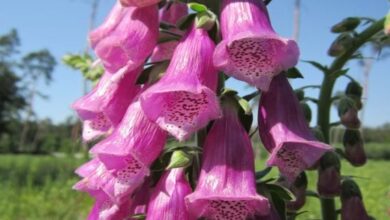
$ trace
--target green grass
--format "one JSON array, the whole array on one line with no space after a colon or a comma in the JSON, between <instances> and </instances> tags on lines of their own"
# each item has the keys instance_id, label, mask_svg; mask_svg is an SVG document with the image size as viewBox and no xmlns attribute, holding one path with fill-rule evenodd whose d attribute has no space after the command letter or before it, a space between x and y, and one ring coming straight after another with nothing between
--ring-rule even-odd
<instances>
[{"instance_id":1,"label":"green grass","mask_svg":"<svg viewBox=\"0 0 390 220\"><path fill-rule=\"evenodd\" d=\"M0 220L72 220L85 219L92 205L92 199L86 194L75 191L71 189L72 185L79 180L77 176L73 174L73 170L83 162L83 160L65 157L61 158L46 156L16 156L12 155L0 156ZM364 167L355 168L343 161L343 175L357 176L356 180L360 185L364 198L364 202L370 214L374 216L378 220L383 220L390 219L390 217L387 213L390 208L390 161L374 161L370 160ZM308 211L297 218L303 220L314 219L320 219L320 207L318 199L309 197L305 206L301 211ZM310 184L309 189L315 191L316 172L311 170L308 174ZM264 168L265 160L257 160L256 168L260 170ZM277 177L277 169L273 169L267 177ZM340 207L339 201L336 207Z\"/></svg>"},{"instance_id":2,"label":"green grass","mask_svg":"<svg viewBox=\"0 0 390 220\"><path fill-rule=\"evenodd\" d=\"M71 189L72 185L79 179L73 174L73 170L83 161L71 158L58 158L47 156L19 156L9 155L0 157L0 220L72 220L85 219L93 201L85 194L77 192Z\"/></svg>"},{"instance_id":3,"label":"green grass","mask_svg":"<svg viewBox=\"0 0 390 220\"><path fill-rule=\"evenodd\" d=\"M369 214L379 220L383 220L390 219L390 161L370 160L365 166L356 168L350 165L345 161L342 161L342 175L347 176L355 176L355 180L360 186L364 199L364 203ZM297 220L321 219L320 201L316 198L312 197L307 197L306 205L299 211L308 211L298 217ZM308 171L309 186L308 190L316 191L316 187L317 171ZM257 169L260 170L264 168L265 160L258 160L256 164ZM266 177L278 177L277 169L273 169ZM341 208L339 199L336 199L336 208Z\"/></svg>"}]
</instances>

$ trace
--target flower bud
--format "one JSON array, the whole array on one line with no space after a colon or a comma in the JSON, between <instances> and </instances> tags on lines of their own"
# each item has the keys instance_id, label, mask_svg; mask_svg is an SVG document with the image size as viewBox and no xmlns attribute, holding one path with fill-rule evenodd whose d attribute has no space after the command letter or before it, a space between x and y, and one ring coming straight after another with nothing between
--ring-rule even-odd
<instances>
[{"instance_id":1,"label":"flower bud","mask_svg":"<svg viewBox=\"0 0 390 220\"><path fill-rule=\"evenodd\" d=\"M288 186L289 184L282 178L277 181L283 186L288 187L295 196L296 199L293 201L288 201L286 204L287 209L290 211L296 211L302 208L304 205L306 201L306 191L308 184L307 176L306 176L305 172L302 172L295 180L293 184L289 187Z\"/></svg>"},{"instance_id":2,"label":"flower bud","mask_svg":"<svg viewBox=\"0 0 390 220\"><path fill-rule=\"evenodd\" d=\"M341 166L340 161L337 155L333 152L328 152L322 157L319 168L319 172L317 186L317 190L319 194L322 197L329 198L340 195L340 185L341 179L340 172Z\"/></svg>"},{"instance_id":3,"label":"flower bud","mask_svg":"<svg viewBox=\"0 0 390 220\"><path fill-rule=\"evenodd\" d=\"M331 56L336 57L342 55L347 49L351 47L354 39L353 38L350 34L344 33L342 34L340 34L332 44L328 51L328 55Z\"/></svg>"},{"instance_id":4,"label":"flower bud","mask_svg":"<svg viewBox=\"0 0 390 220\"><path fill-rule=\"evenodd\" d=\"M363 89L361 85L358 82L354 81L350 81L352 82L348 83L347 88L346 86L345 94L349 96L356 96L360 98L361 98L363 93Z\"/></svg>"},{"instance_id":5,"label":"flower bud","mask_svg":"<svg viewBox=\"0 0 390 220\"><path fill-rule=\"evenodd\" d=\"M350 17L346 18L340 22L334 25L331 29L332 32L335 33L349 32L354 30L360 23L360 19L355 17Z\"/></svg>"},{"instance_id":6,"label":"flower bud","mask_svg":"<svg viewBox=\"0 0 390 220\"><path fill-rule=\"evenodd\" d=\"M308 124L310 124L312 117L312 112L310 106L305 102L301 101L300 104L301 107L304 114L304 116Z\"/></svg>"},{"instance_id":7,"label":"flower bud","mask_svg":"<svg viewBox=\"0 0 390 220\"><path fill-rule=\"evenodd\" d=\"M305 94L304 90L300 89L296 90L294 90L294 92L297 97L299 101L301 101L305 98Z\"/></svg>"},{"instance_id":8,"label":"flower bud","mask_svg":"<svg viewBox=\"0 0 390 220\"><path fill-rule=\"evenodd\" d=\"M340 99L338 106L338 113L340 118L341 124L342 124L346 127L352 129L357 129L360 127L361 123L358 117L358 111L354 102L351 98L350 98L346 96Z\"/></svg>"},{"instance_id":9,"label":"flower bud","mask_svg":"<svg viewBox=\"0 0 390 220\"><path fill-rule=\"evenodd\" d=\"M355 105L359 111L361 109L363 104L362 103L361 99L363 94L363 88L359 83L355 81L351 81L347 86L346 91L345 89L345 94L349 97L354 101Z\"/></svg>"},{"instance_id":10,"label":"flower bud","mask_svg":"<svg viewBox=\"0 0 390 220\"><path fill-rule=\"evenodd\" d=\"M352 165L357 166L361 166L365 164L367 159L365 153L363 140L361 134L359 130L355 130L347 129L344 134L343 142L345 151L345 157Z\"/></svg>"},{"instance_id":11,"label":"flower bud","mask_svg":"<svg viewBox=\"0 0 390 220\"><path fill-rule=\"evenodd\" d=\"M365 208L362 200L362 196L359 188L357 184L351 179L347 179L342 182L341 202L342 204L341 215L341 219L344 220L350 220L355 219L364 220L368 220L370 219Z\"/></svg>"}]
</instances>

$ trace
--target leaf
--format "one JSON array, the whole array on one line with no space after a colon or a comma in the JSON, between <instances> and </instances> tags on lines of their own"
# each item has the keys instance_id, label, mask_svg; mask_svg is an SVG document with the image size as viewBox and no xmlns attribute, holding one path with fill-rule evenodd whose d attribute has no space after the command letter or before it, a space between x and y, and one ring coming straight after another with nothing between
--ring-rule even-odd
<instances>
[{"instance_id":1,"label":"leaf","mask_svg":"<svg viewBox=\"0 0 390 220\"><path fill-rule=\"evenodd\" d=\"M208 8L204 5L199 3L193 2L189 3L186 5L192 10L199 13L208 11Z\"/></svg>"},{"instance_id":2,"label":"leaf","mask_svg":"<svg viewBox=\"0 0 390 220\"><path fill-rule=\"evenodd\" d=\"M267 189L272 193L276 194L278 197L286 201L294 201L296 199L294 195L291 191L284 187L277 184L266 184Z\"/></svg>"},{"instance_id":3,"label":"leaf","mask_svg":"<svg viewBox=\"0 0 390 220\"><path fill-rule=\"evenodd\" d=\"M345 75L349 70L349 68L346 69L340 70L339 70L332 73L334 75L336 76L334 77L340 77L338 76Z\"/></svg>"},{"instance_id":4,"label":"leaf","mask_svg":"<svg viewBox=\"0 0 390 220\"><path fill-rule=\"evenodd\" d=\"M277 194L273 193L271 193L271 196L272 202L275 208L279 215L280 219L281 220L286 220L286 208L285 201L278 196Z\"/></svg>"},{"instance_id":5,"label":"leaf","mask_svg":"<svg viewBox=\"0 0 390 220\"><path fill-rule=\"evenodd\" d=\"M328 68L325 66L315 61L308 61L304 60L303 62L309 63L310 64L320 70L324 73L326 74L328 72Z\"/></svg>"},{"instance_id":6,"label":"leaf","mask_svg":"<svg viewBox=\"0 0 390 220\"><path fill-rule=\"evenodd\" d=\"M262 170L255 173L255 176L256 180L262 179L264 177L272 170L272 167L266 167L266 168Z\"/></svg>"},{"instance_id":7,"label":"leaf","mask_svg":"<svg viewBox=\"0 0 390 220\"><path fill-rule=\"evenodd\" d=\"M252 109L249 103L246 99L242 98L241 97L238 101L239 104L242 109L246 115L251 115L252 113Z\"/></svg>"},{"instance_id":8,"label":"leaf","mask_svg":"<svg viewBox=\"0 0 390 220\"><path fill-rule=\"evenodd\" d=\"M317 192L310 190L306 190L305 195L310 197L314 197L320 199L320 197Z\"/></svg>"},{"instance_id":9,"label":"leaf","mask_svg":"<svg viewBox=\"0 0 390 220\"><path fill-rule=\"evenodd\" d=\"M285 73L285 75L289 78L294 78L292 79L299 78L304 78L301 72L295 67L288 69Z\"/></svg>"}]
</instances>

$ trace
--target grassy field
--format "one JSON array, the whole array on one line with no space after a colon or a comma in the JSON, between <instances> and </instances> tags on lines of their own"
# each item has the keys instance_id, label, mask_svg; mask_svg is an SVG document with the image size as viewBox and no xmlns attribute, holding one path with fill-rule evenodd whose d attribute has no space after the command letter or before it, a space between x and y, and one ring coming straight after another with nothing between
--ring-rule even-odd
<instances>
[{"instance_id":1,"label":"grassy field","mask_svg":"<svg viewBox=\"0 0 390 220\"><path fill-rule=\"evenodd\" d=\"M72 185L79 179L73 174L73 170L83 161L78 159L63 157L65 158L58 158L46 156L0 156L0 220L72 220L85 219L93 201L85 194L77 192L71 189Z\"/></svg>"},{"instance_id":2,"label":"grassy field","mask_svg":"<svg viewBox=\"0 0 390 220\"><path fill-rule=\"evenodd\" d=\"M70 187L79 179L73 174L73 170L82 163L83 160L65 157L60 158L45 156L0 156L0 220L76 220L85 218L92 204L92 200L85 194L73 191ZM390 205L390 161L370 161L366 166L359 168L354 168L343 162L343 175L357 176L356 180L361 187L363 194L365 204L371 215L375 216L377 220L383 220L390 219L389 213ZM306 205L302 211L309 211L301 215L298 219L304 220L311 219L320 219L320 212L319 201L314 198L309 198ZM315 184L316 172L309 172L308 174L310 181L310 189L315 191ZM256 166L259 170L264 167L264 160L258 160ZM276 168L268 176L277 176Z\"/></svg>"},{"instance_id":3,"label":"grassy field","mask_svg":"<svg viewBox=\"0 0 390 220\"><path fill-rule=\"evenodd\" d=\"M345 161L342 162L342 174L345 176L354 176L361 189L363 196L365 205L370 215L376 218L376 220L385 220L390 219L390 161L370 160L365 166L357 168L350 165ZM307 197L307 201L304 207L299 211L307 211L298 217L297 220L317 220L321 219L320 201L316 198L312 197ZM317 171L310 171L307 172L309 180L309 190L316 191L316 187ZM278 178L277 169L273 169L265 178L270 177ZM264 167L265 162L262 160L258 160L256 164L257 169L260 170ZM336 208L341 208L339 200L336 200Z\"/></svg>"}]
</instances>

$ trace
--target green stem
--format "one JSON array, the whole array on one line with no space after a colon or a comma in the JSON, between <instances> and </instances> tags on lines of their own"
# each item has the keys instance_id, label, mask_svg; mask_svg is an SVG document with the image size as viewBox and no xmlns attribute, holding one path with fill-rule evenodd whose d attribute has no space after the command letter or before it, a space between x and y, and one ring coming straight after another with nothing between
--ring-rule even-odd
<instances>
[{"instance_id":1,"label":"green stem","mask_svg":"<svg viewBox=\"0 0 390 220\"><path fill-rule=\"evenodd\" d=\"M318 106L318 117L317 124L321 129L324 135L325 141L328 144L330 140L330 114L332 93L333 91L334 85L337 79L338 75L334 74L341 70L342 70L344 66L350 59L353 54L365 43L373 36L379 32L383 30L384 22L384 18L374 23L369 27L358 35L356 36L354 44L342 55L336 58L329 68L329 71L324 76L320 92ZM335 203L334 199L327 199L321 198L322 216L322 220L337 220L337 216L335 208Z\"/></svg>"}]
</instances>

